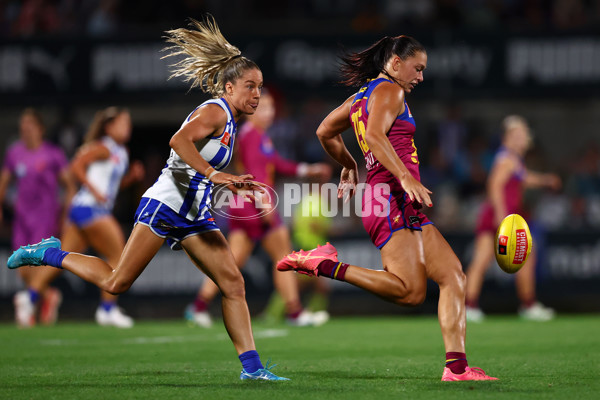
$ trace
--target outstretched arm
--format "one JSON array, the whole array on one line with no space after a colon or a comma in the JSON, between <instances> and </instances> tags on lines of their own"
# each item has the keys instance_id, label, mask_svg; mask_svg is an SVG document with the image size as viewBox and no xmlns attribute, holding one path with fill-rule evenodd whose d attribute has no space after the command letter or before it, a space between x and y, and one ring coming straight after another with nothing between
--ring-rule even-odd
<instances>
[{"instance_id":1,"label":"outstretched arm","mask_svg":"<svg viewBox=\"0 0 600 400\"><path fill-rule=\"evenodd\" d=\"M527 187L540 188L549 188L555 190L561 189L562 183L560 178L558 175L550 173L543 173L527 170L526 173L524 182Z\"/></svg>"}]
</instances>

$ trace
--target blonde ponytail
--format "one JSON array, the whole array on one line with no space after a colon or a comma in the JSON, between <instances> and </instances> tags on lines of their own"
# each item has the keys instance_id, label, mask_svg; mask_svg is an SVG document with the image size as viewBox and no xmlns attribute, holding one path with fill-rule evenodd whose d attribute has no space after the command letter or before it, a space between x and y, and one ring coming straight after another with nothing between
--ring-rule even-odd
<instances>
[{"instance_id":1,"label":"blonde ponytail","mask_svg":"<svg viewBox=\"0 0 600 400\"><path fill-rule=\"evenodd\" d=\"M184 77L185 82L192 82L191 88L200 87L202 91L209 93L214 97L221 97L225 90L225 84L229 81L233 82L247 69L253 68L260 69L254 62L242 56L240 50L228 42L220 31L213 17L209 15L204 22L200 22L192 19L190 24L194 29L187 29L181 28L167 31L166 41L175 45L163 49L171 53L161 58L184 55L185 58L172 65L172 73L169 79L176 77Z\"/></svg>"}]
</instances>

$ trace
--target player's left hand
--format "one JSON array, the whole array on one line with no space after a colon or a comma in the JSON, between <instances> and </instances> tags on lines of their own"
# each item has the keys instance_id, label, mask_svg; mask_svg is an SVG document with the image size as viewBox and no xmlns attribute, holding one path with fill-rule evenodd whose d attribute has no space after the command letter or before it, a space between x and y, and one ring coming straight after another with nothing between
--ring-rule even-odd
<instances>
[{"instance_id":1,"label":"player's left hand","mask_svg":"<svg viewBox=\"0 0 600 400\"><path fill-rule=\"evenodd\" d=\"M553 190L560 190L562 186L562 182L559 176L555 174L551 173L547 173L549 174L545 174L544 179L545 185L549 188Z\"/></svg>"},{"instance_id":2,"label":"player's left hand","mask_svg":"<svg viewBox=\"0 0 600 400\"><path fill-rule=\"evenodd\" d=\"M140 181L144 178L145 174L145 169L144 165L141 161L137 160L136 160L131 163L130 168L130 173L132 178L135 182L139 182Z\"/></svg>"}]
</instances>

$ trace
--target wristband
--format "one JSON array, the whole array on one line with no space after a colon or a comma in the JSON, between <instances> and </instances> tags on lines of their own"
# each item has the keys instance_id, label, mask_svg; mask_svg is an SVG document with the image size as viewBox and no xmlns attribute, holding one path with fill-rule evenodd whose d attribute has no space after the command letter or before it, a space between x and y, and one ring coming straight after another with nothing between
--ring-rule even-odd
<instances>
[{"instance_id":1,"label":"wristband","mask_svg":"<svg viewBox=\"0 0 600 400\"><path fill-rule=\"evenodd\" d=\"M210 180L217 174L221 172L219 171L218 171L214 168L211 166L209 166L205 171L205 176L207 176L207 179Z\"/></svg>"},{"instance_id":2,"label":"wristband","mask_svg":"<svg viewBox=\"0 0 600 400\"><path fill-rule=\"evenodd\" d=\"M208 177L211 174L215 171L215 168L209 165L210 166L206 168L204 172L204 175Z\"/></svg>"},{"instance_id":3,"label":"wristband","mask_svg":"<svg viewBox=\"0 0 600 400\"><path fill-rule=\"evenodd\" d=\"M207 178L210 180L217 174L222 172L215 170L213 170L208 176Z\"/></svg>"},{"instance_id":4,"label":"wristband","mask_svg":"<svg viewBox=\"0 0 600 400\"><path fill-rule=\"evenodd\" d=\"M217 171L214 167L210 166L208 167L207 167L204 174L209 180L215 175L219 173L221 171Z\"/></svg>"}]
</instances>

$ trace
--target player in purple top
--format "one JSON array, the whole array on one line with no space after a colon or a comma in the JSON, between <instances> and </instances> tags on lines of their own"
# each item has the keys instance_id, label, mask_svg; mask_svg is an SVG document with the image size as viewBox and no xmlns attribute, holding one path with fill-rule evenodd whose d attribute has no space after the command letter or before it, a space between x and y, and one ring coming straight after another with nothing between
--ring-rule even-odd
<instances>
[{"instance_id":1,"label":"player in purple top","mask_svg":"<svg viewBox=\"0 0 600 400\"><path fill-rule=\"evenodd\" d=\"M375 245L380 248L384 271L379 271L346 264L338 261L336 249L330 243L312 250L291 253L278 263L278 270L293 270L315 276L325 276L347 282L373 293L386 300L400 305L413 306L421 304L425 298L428 278L434 280L440 287L438 315L446 352L446 363L441 381L472 380L495 380L480 369L469 367L465 355L465 279L459 259L437 229L421 211L423 204L431 207L430 191L420 182L419 161L413 139L415 124L405 98L423 79L423 72L427 65L427 52L419 42L408 36L384 37L364 51L347 55L343 59L342 73L348 86L360 86L360 90L327 116L316 132L325 149L343 168L337 197L352 196L358 182L358 166L343 142L341 134L349 128L353 129L367 163L367 188L363 197L363 222Z\"/></svg>"},{"instance_id":2,"label":"player in purple top","mask_svg":"<svg viewBox=\"0 0 600 400\"><path fill-rule=\"evenodd\" d=\"M119 190L141 180L145 173L143 165L138 160L130 164L126 144L131 136L132 126L130 112L126 109L115 107L109 107L97 112L85 136L83 144L70 163L70 169L80 187L70 203L69 216L65 224L61 237L63 251L78 252L85 251L87 247L93 248L96 253L101 255L111 266L116 266L125 246L125 239L120 225L111 212ZM101 290L100 303L95 314L96 321L103 326L112 326L122 328L129 328L133 326L133 319L127 315L117 305L117 296ZM64 271L62 269L50 268L38 274L31 280L30 286L41 292Z\"/></svg>"},{"instance_id":3,"label":"player in purple top","mask_svg":"<svg viewBox=\"0 0 600 400\"><path fill-rule=\"evenodd\" d=\"M546 187L557 190L561 185L560 178L553 174L545 174L527 170L522 160L531 144L531 137L526 119L512 114L504 119L502 145L496 156L488 178L487 191L487 200L483 205L477 222L474 255L467 271L466 307L467 319L474 322L481 322L485 316L479 306L478 302L485 274L494 256L494 235L502 219L510 214L524 214L522 198L525 187ZM536 256L534 247L525 265L516 275L515 280L518 296L521 303L519 314L524 319L545 321L554 318L554 311L544 306L536 300L535 281L535 272Z\"/></svg>"},{"instance_id":4,"label":"player in purple top","mask_svg":"<svg viewBox=\"0 0 600 400\"><path fill-rule=\"evenodd\" d=\"M238 172L242 174L251 174L257 182L265 183L271 189L275 183L275 173L287 176L310 177L329 179L332 169L325 163L307 164L286 160L279 156L266 132L273 122L275 115L275 106L273 97L265 91L262 95L259 106L254 114L247 116L247 121L240 130L236 149ZM261 244L275 264L281 258L292 251L290 234L276 210L265 214L252 202L237 201L236 206L229 209L230 232L228 238L234 257L240 269L245 265L257 242ZM300 298L297 277L290 273L274 273L274 285L285 302L288 323L299 326L317 325L323 322L318 316L303 310ZM206 279L199 291L195 302L186 309L186 318L203 327L208 327L213 324L207 309L209 304L218 295L219 289L210 279Z\"/></svg>"},{"instance_id":5,"label":"player in purple top","mask_svg":"<svg viewBox=\"0 0 600 400\"><path fill-rule=\"evenodd\" d=\"M5 199L8 186L13 178L16 182L16 197L14 207L14 217L12 229L12 248L16 249L23 245L39 241L43 238L59 234L69 203L75 192L75 184L68 171L68 163L63 151L56 146L44 141L45 126L40 114L32 108L26 108L21 115L19 124L20 140L8 148L3 164L0 180L0 223L2 219L2 204ZM56 318L56 311L61 300L60 291L50 288L42 293L32 289L30 283L34 276L43 274L43 269L52 269L44 266L42 269L22 269L18 271L28 290L18 292L14 298L16 323L21 327L29 327L35 325L35 310L40 301L40 321L46 324L53 323ZM65 186L63 207L60 203L59 185Z\"/></svg>"}]
</instances>

